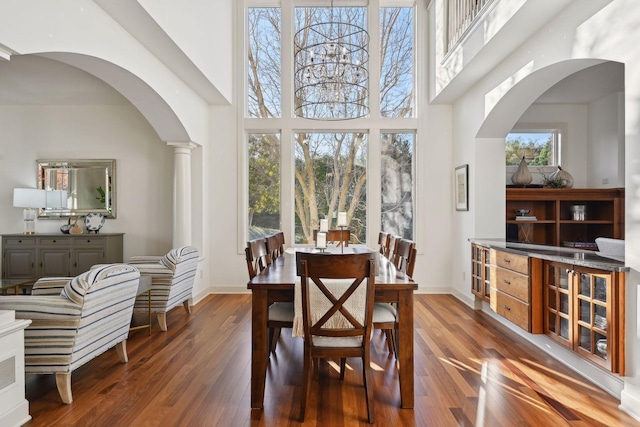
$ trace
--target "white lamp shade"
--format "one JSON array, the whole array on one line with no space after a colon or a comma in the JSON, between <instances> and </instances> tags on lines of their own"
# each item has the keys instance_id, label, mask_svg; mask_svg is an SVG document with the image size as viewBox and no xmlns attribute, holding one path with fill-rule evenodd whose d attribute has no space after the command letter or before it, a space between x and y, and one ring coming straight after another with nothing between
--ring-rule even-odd
<instances>
[{"instance_id":1,"label":"white lamp shade","mask_svg":"<svg viewBox=\"0 0 640 427\"><path fill-rule=\"evenodd\" d=\"M46 208L67 208L67 190L53 190L46 192Z\"/></svg>"},{"instance_id":2,"label":"white lamp shade","mask_svg":"<svg viewBox=\"0 0 640 427\"><path fill-rule=\"evenodd\" d=\"M34 189L20 188L14 189L13 205L14 207L31 208L41 208L46 207L47 198L45 190Z\"/></svg>"}]
</instances>

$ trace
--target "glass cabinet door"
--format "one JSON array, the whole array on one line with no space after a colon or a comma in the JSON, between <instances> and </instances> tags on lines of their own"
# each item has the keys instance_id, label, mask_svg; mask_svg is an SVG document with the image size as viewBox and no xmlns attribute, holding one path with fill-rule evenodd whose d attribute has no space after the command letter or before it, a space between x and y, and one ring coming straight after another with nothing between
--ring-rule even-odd
<instances>
[{"instance_id":1,"label":"glass cabinet door","mask_svg":"<svg viewBox=\"0 0 640 427\"><path fill-rule=\"evenodd\" d=\"M545 263L544 290L544 308L545 312L544 321L545 333L551 336L565 345L570 346L572 339L571 314L571 280L572 272L568 267L561 264Z\"/></svg>"},{"instance_id":2,"label":"glass cabinet door","mask_svg":"<svg viewBox=\"0 0 640 427\"><path fill-rule=\"evenodd\" d=\"M576 299L579 310L577 324L579 339L575 343L575 350L606 361L609 353L608 338L609 311L607 302L611 291L611 284L610 275L585 272L578 272L579 282Z\"/></svg>"},{"instance_id":3,"label":"glass cabinet door","mask_svg":"<svg viewBox=\"0 0 640 427\"><path fill-rule=\"evenodd\" d=\"M478 245L472 244L472 267L471 276L472 292L477 296L486 300L489 300L490 296L490 249Z\"/></svg>"}]
</instances>

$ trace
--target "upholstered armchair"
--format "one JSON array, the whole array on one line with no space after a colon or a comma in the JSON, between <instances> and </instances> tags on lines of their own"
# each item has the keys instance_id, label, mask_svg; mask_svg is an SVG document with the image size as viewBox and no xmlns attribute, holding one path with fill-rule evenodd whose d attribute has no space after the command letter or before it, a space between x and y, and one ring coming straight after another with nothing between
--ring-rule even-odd
<instances>
[{"instance_id":1,"label":"upholstered armchair","mask_svg":"<svg viewBox=\"0 0 640 427\"><path fill-rule=\"evenodd\" d=\"M196 274L199 253L196 247L186 246L170 250L165 256L134 256L127 262L139 269L141 275L151 276L152 283L151 292L151 311L156 314L161 331L167 331L166 313L177 305L182 303L187 313L191 313L190 302L192 295L192 290ZM145 293L137 296L134 311L138 312L148 312L149 295Z\"/></svg>"},{"instance_id":2,"label":"upholstered armchair","mask_svg":"<svg viewBox=\"0 0 640 427\"><path fill-rule=\"evenodd\" d=\"M122 363L127 362L126 344L139 282L139 273L136 268L125 264L110 264L97 267L74 278L42 278L34 284L32 295L0 296L0 310L14 310L16 318L33 320L31 324L25 331L25 373L55 374L57 387L63 403L72 403L71 372L114 346Z\"/></svg>"}]
</instances>

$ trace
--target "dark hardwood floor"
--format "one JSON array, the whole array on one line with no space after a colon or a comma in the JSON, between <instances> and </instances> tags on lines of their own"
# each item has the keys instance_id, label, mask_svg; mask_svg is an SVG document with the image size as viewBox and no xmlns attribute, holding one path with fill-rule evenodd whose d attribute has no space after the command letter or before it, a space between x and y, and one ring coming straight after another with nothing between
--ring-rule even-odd
<instances>
[{"instance_id":1,"label":"dark hardwood floor","mask_svg":"<svg viewBox=\"0 0 640 427\"><path fill-rule=\"evenodd\" d=\"M27 397L33 419L26 426L280 426L297 425L302 367L301 363L302 341L285 330L268 368L264 411L260 420L250 420L251 295L211 295L195 306L192 314L188 316L180 306L168 314L168 333L162 333L155 324L151 337L144 331L131 332L128 343L129 362L121 365L114 350L108 351L72 373L73 404L65 405L60 401L53 375L27 375ZM617 409L619 402L484 314L471 310L453 297L444 295L415 295L415 410L400 409L398 381L393 358L387 355L383 334L376 330L372 352L375 387L376 426L640 426L637 422ZM354 360L342 383L332 365L323 362L308 403L305 426L341 426L366 425L366 406L359 361Z\"/></svg>"}]
</instances>

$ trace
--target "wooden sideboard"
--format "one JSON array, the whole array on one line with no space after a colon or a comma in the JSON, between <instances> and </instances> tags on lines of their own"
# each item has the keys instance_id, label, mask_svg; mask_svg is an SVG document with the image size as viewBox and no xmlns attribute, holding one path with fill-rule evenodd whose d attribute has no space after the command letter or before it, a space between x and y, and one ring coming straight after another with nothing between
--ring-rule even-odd
<instances>
[{"instance_id":1,"label":"wooden sideboard","mask_svg":"<svg viewBox=\"0 0 640 427\"><path fill-rule=\"evenodd\" d=\"M529 333L545 335L582 357L611 372L621 375L625 375L625 281L627 268L621 262L602 257L590 251L538 245L529 245L496 241L496 243L472 240L471 265L471 290L476 297L489 303L491 310Z\"/></svg>"},{"instance_id":2,"label":"wooden sideboard","mask_svg":"<svg viewBox=\"0 0 640 427\"><path fill-rule=\"evenodd\" d=\"M2 235L2 279L31 279L35 280L42 277L72 277L89 270L94 264L123 262L123 233L113 233L111 234L37 234L33 235L13 234Z\"/></svg>"}]
</instances>

